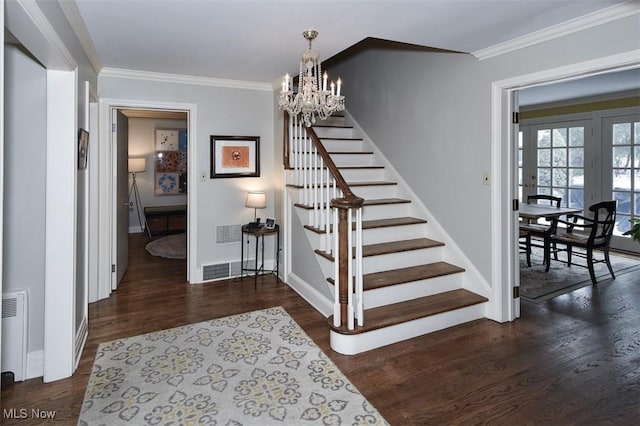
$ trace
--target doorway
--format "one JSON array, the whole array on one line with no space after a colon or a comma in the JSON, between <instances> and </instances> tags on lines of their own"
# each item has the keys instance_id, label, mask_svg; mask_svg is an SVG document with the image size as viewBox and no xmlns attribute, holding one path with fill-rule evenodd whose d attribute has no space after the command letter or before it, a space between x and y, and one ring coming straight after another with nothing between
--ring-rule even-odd
<instances>
[{"instance_id":1,"label":"doorway","mask_svg":"<svg viewBox=\"0 0 640 426\"><path fill-rule=\"evenodd\" d=\"M188 161L188 113L183 111L125 108L116 110L116 137L118 153L116 162L119 168L126 168L126 173L117 173L116 193L118 212L116 217L117 237L116 275L114 284L116 288L124 275L127 264L129 234L143 233L157 249L149 252L155 255L175 257L182 254L175 252L184 249L184 258L186 263L186 226L188 183L187 175ZM166 255L161 248L165 246L171 246L172 252Z\"/></svg>"},{"instance_id":2,"label":"doorway","mask_svg":"<svg viewBox=\"0 0 640 426\"><path fill-rule=\"evenodd\" d=\"M189 208L195 203L195 186L188 183L194 173L191 165L195 160L195 149L192 143L184 154L187 163L182 186L187 192L157 197L154 192L155 164L155 128L179 127L190 140L195 140L196 118L196 107L192 104L103 99L100 105L100 132L106 143L101 144L101 152L100 199L112 207L106 210L100 220L100 252L107 256L100 259L100 278L97 283L96 300L107 298L113 289L117 288L118 230L119 223L125 230L121 237L127 240L130 232L147 232L144 214L145 207L181 203L188 208L184 226L186 245L186 280L188 283L194 266L195 244L189 233L195 232L193 209ZM145 159L144 172L136 171L136 184L141 197L136 207L133 193L129 194L132 189L132 175L128 169L128 159L135 156ZM118 132L113 118L118 110L126 119L128 125L130 121L135 124L128 130L126 147L119 150L117 144ZM124 179L126 191L119 201L117 187ZM118 220L118 212L124 209L126 220ZM118 158L122 170L118 173Z\"/></svg>"},{"instance_id":3,"label":"doorway","mask_svg":"<svg viewBox=\"0 0 640 426\"><path fill-rule=\"evenodd\" d=\"M494 302L490 317L498 321L512 321L520 316L520 300L515 289L520 283L518 239L518 215L517 206L514 200L518 199L518 182L516 162L518 146L517 135L517 125L512 125L511 118L519 106L514 101L521 89L587 76L638 68L640 64L636 52L629 52L570 65L537 73L515 77L493 83L492 88L492 169L493 181L498 183L492 187L492 224L496 238L492 248L494 285L492 297Z\"/></svg>"}]
</instances>

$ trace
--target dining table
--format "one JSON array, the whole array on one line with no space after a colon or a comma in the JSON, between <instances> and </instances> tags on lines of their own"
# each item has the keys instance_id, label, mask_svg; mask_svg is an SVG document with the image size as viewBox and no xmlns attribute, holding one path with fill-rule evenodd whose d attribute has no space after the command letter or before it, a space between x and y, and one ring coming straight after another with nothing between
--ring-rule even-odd
<instances>
[{"instance_id":1,"label":"dining table","mask_svg":"<svg viewBox=\"0 0 640 426\"><path fill-rule=\"evenodd\" d=\"M568 207L557 207L549 205L532 204L523 203L519 205L519 216L522 218L533 222L541 218L546 218L548 219L557 218L564 215L568 215L580 213L584 210L580 208Z\"/></svg>"},{"instance_id":2,"label":"dining table","mask_svg":"<svg viewBox=\"0 0 640 426\"><path fill-rule=\"evenodd\" d=\"M519 217L523 219L521 223L526 230L529 224L535 224L540 218L544 218L552 224L542 227L538 232L543 234L543 245L533 243L530 235L527 241L527 263L530 264L530 251L532 246L544 248L544 256L543 263L550 262L550 254L551 250L550 243L550 235L555 234L557 227L557 219L561 216L582 213L583 209L568 207L556 207L551 205L523 203L519 205ZM537 228L540 225L532 225ZM557 251L554 250L557 257Z\"/></svg>"}]
</instances>

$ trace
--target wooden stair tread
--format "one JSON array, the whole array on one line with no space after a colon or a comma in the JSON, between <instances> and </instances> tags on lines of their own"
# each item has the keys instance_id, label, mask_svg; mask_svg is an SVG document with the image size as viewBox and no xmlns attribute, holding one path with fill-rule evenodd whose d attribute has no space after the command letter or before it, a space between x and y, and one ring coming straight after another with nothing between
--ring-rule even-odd
<instances>
[{"instance_id":1,"label":"wooden stair tread","mask_svg":"<svg viewBox=\"0 0 640 426\"><path fill-rule=\"evenodd\" d=\"M426 238L419 238L417 239L405 240L373 244L363 246L363 257L379 255L399 252L415 250L435 247L444 246L442 242L437 241Z\"/></svg>"},{"instance_id":2,"label":"wooden stair tread","mask_svg":"<svg viewBox=\"0 0 640 426\"><path fill-rule=\"evenodd\" d=\"M463 268L442 261L421 265L368 274L363 275L363 282L364 290L368 290L417 281L464 272Z\"/></svg>"},{"instance_id":3,"label":"wooden stair tread","mask_svg":"<svg viewBox=\"0 0 640 426\"><path fill-rule=\"evenodd\" d=\"M314 124L313 123L312 128L318 127L325 128L336 128L343 129L348 128L352 129L354 127L350 125L349 125L321 124Z\"/></svg>"},{"instance_id":4,"label":"wooden stair tread","mask_svg":"<svg viewBox=\"0 0 640 426\"><path fill-rule=\"evenodd\" d=\"M365 200L362 206L370 206L383 205L394 204L411 203L411 200L406 199L392 198L388 198L386 199L373 199ZM300 203L295 203L294 206L308 210L313 210L314 206L312 205L308 205Z\"/></svg>"},{"instance_id":5,"label":"wooden stair tread","mask_svg":"<svg viewBox=\"0 0 640 426\"><path fill-rule=\"evenodd\" d=\"M358 181L354 182L347 182L348 187L372 186L388 186L397 185L397 182L385 181ZM304 185L294 184L286 184L287 187L297 188L299 189L305 187ZM320 185L310 184L306 187L311 188L319 187ZM324 188L328 187L325 182L322 186Z\"/></svg>"},{"instance_id":6,"label":"wooden stair tread","mask_svg":"<svg viewBox=\"0 0 640 426\"><path fill-rule=\"evenodd\" d=\"M373 155L373 151L330 151L332 152L328 152L328 154L333 155L345 155L343 154L350 155L356 155L360 154L365 155Z\"/></svg>"},{"instance_id":7,"label":"wooden stair tread","mask_svg":"<svg viewBox=\"0 0 640 426\"><path fill-rule=\"evenodd\" d=\"M354 182L347 182L348 187L369 186L382 186L397 185L397 182L389 181L358 181Z\"/></svg>"},{"instance_id":8,"label":"wooden stair tread","mask_svg":"<svg viewBox=\"0 0 640 426\"><path fill-rule=\"evenodd\" d=\"M426 238L419 238L416 239L396 241L366 245L362 246L362 257L367 257L408 251L431 248L443 246L444 243ZM315 252L321 256L332 262L336 259L332 255L316 248ZM355 257L355 247L353 250L353 254Z\"/></svg>"},{"instance_id":9,"label":"wooden stair tread","mask_svg":"<svg viewBox=\"0 0 640 426\"><path fill-rule=\"evenodd\" d=\"M410 217L399 217L397 218L384 219L364 221L363 220L362 225L363 230L398 226L402 226L418 224L423 224L427 223L427 220ZM310 225L304 225L305 228L313 232L320 234L324 234L326 232L322 229L316 228ZM355 229L355 221L352 225L352 228ZM330 229L332 230L332 226Z\"/></svg>"},{"instance_id":10,"label":"wooden stair tread","mask_svg":"<svg viewBox=\"0 0 640 426\"><path fill-rule=\"evenodd\" d=\"M358 334L423 318L489 301L484 297L463 289L459 289L407 301L366 310L364 314L365 320L365 325L361 327L357 326L353 330L349 330L345 327L337 327L333 326L333 316L328 317L328 323L331 329L339 333L349 335Z\"/></svg>"},{"instance_id":11,"label":"wooden stair tread","mask_svg":"<svg viewBox=\"0 0 640 426\"><path fill-rule=\"evenodd\" d=\"M363 206L370 206L379 205L394 204L411 203L411 200L406 199L394 198L386 198L382 199L365 199Z\"/></svg>"},{"instance_id":12,"label":"wooden stair tread","mask_svg":"<svg viewBox=\"0 0 640 426\"><path fill-rule=\"evenodd\" d=\"M448 263L443 261L427 264L367 274L363 275L363 287L364 291L429 279L449 275L465 272L465 269L459 267ZM334 286L335 282L334 279L330 277L326 280Z\"/></svg>"}]
</instances>

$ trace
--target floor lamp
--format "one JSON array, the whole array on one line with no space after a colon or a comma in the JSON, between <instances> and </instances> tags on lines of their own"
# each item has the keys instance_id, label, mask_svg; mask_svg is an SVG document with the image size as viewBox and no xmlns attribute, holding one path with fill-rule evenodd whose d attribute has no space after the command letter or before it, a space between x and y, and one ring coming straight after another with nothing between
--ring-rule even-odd
<instances>
[{"instance_id":1,"label":"floor lamp","mask_svg":"<svg viewBox=\"0 0 640 426\"><path fill-rule=\"evenodd\" d=\"M128 172L132 174L132 184L129 193L129 200L131 204L135 203L136 214L139 223L140 229L143 229L140 213L142 207L142 203L136 180L136 174L142 172L146 172L146 158L142 157L138 158L128 158ZM144 221L144 229L151 238L151 234L145 216ZM133 192L135 201L131 202L131 198Z\"/></svg>"}]
</instances>

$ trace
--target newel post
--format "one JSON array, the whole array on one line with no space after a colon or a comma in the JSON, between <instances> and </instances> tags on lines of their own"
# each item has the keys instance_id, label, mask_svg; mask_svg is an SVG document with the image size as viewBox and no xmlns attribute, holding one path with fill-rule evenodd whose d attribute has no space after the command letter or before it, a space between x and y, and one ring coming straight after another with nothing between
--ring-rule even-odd
<instances>
[{"instance_id":1,"label":"newel post","mask_svg":"<svg viewBox=\"0 0 640 426\"><path fill-rule=\"evenodd\" d=\"M340 323L339 327L347 326L349 317L350 289L353 278L350 274L351 251L349 246L351 227L349 210L361 208L364 201L362 198L354 197L335 199L331 201L331 207L338 209L338 222L337 226L338 238L338 253L333 255L335 260L338 264L338 300L340 307Z\"/></svg>"}]
</instances>

